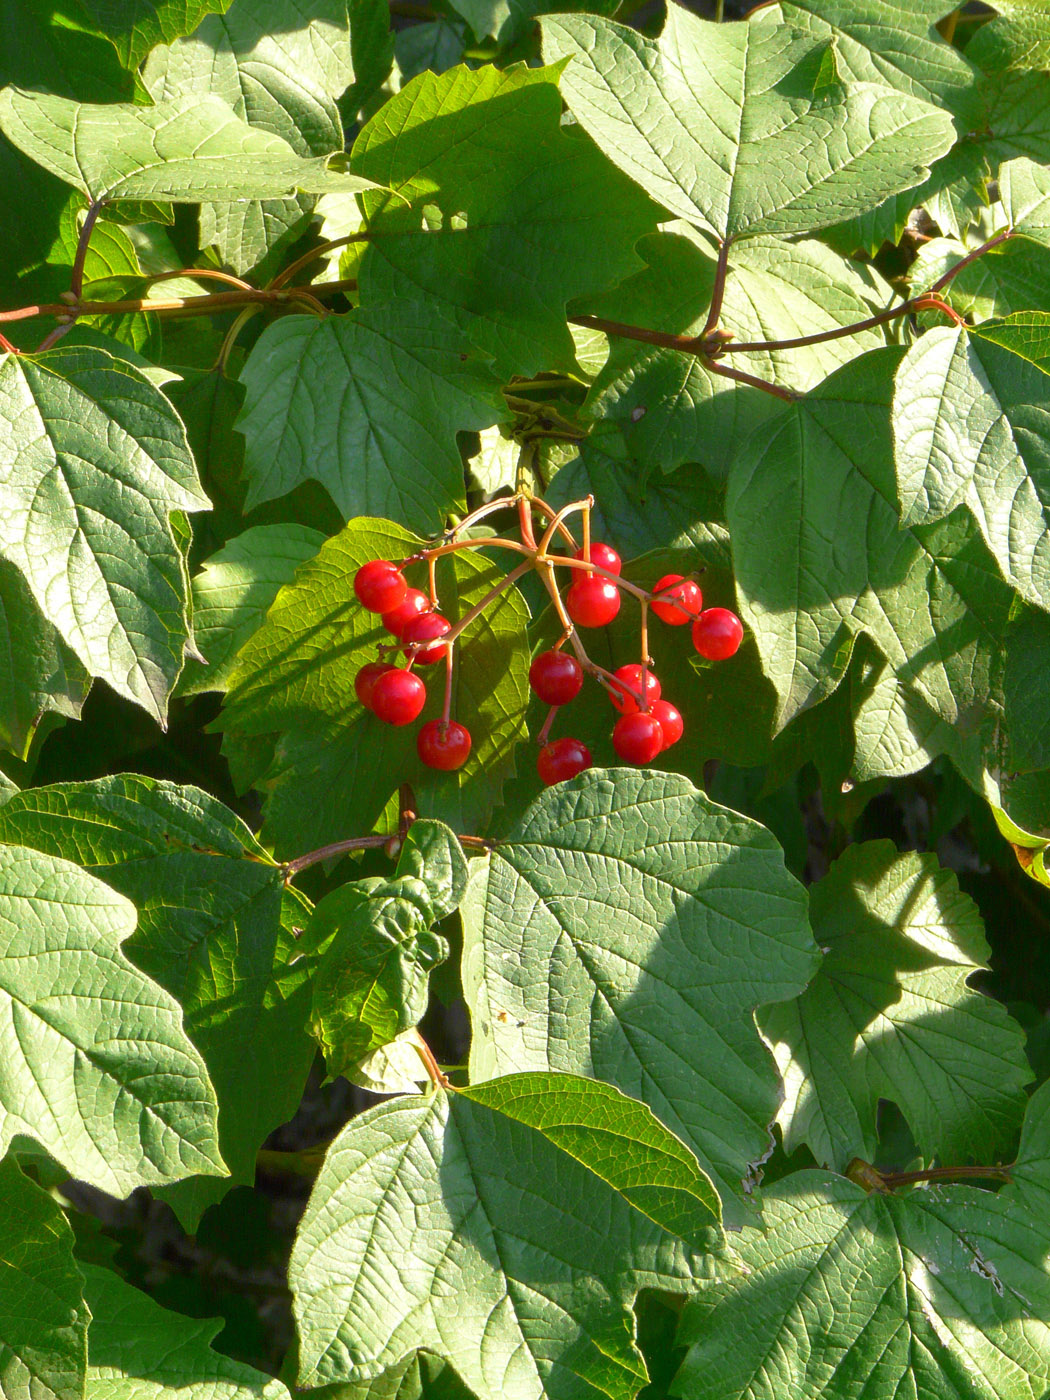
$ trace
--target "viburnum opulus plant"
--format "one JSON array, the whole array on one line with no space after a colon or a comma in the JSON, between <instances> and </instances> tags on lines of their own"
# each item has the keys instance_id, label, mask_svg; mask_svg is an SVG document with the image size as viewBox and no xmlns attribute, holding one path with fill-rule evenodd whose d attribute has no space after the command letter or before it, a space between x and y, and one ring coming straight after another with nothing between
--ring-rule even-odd
<instances>
[{"instance_id":1,"label":"viburnum opulus plant","mask_svg":"<svg viewBox=\"0 0 1050 1400\"><path fill-rule=\"evenodd\" d=\"M1044 0L951 7L950 0L780 0L774 4L538 4L472 0L17 0L3 13L0 109L0 1394L13 1400L280 1400L315 1393L324 1400L1046 1400L1050 1384L1050 17Z\"/></svg>"}]
</instances>

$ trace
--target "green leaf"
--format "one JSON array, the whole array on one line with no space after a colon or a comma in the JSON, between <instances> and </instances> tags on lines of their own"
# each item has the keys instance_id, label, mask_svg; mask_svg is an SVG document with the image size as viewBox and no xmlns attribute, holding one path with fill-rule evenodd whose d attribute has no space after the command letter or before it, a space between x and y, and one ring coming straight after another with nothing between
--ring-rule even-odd
<instances>
[{"instance_id":1,"label":"green leaf","mask_svg":"<svg viewBox=\"0 0 1050 1400\"><path fill-rule=\"evenodd\" d=\"M369 1380L420 1346L448 1359L479 1400L575 1400L600 1394L612 1400L631 1400L647 1376L633 1339L628 1310L640 1286L683 1290L695 1270L709 1272L714 1261L684 1248L629 1203L625 1190L651 1204L676 1201L708 1249L717 1248L718 1233L703 1195L705 1183L686 1152L640 1108L603 1088L558 1075L528 1075L462 1094L402 1099L370 1110L350 1123L329 1150L297 1237L289 1272L299 1330L301 1384ZM610 1162L609 1127L625 1131ZM536 1127L511 1115L514 1104L537 1120ZM545 1112L536 1105L535 1094L545 1095Z\"/></svg>"},{"instance_id":2,"label":"green leaf","mask_svg":"<svg viewBox=\"0 0 1050 1400\"><path fill-rule=\"evenodd\" d=\"M181 1004L186 1034L201 1053L221 1109L219 1143L230 1174L220 1181L184 1182L164 1193L193 1229L204 1208L236 1185L253 1182L256 1153L270 1132L294 1114L314 1055L306 1024L310 1009L306 967L291 963L296 947L294 928L307 922L308 909L283 883L282 875L234 813L198 789L125 774L92 782L27 789L0 808L0 839L74 860L139 907L138 927L124 945L129 958Z\"/></svg>"},{"instance_id":3,"label":"green leaf","mask_svg":"<svg viewBox=\"0 0 1050 1400\"><path fill-rule=\"evenodd\" d=\"M428 916L435 922L446 917L459 907L466 889L468 870L462 847L454 833L442 823L424 819L412 823L397 862L397 875L410 876L420 881L426 889Z\"/></svg>"},{"instance_id":4,"label":"green leaf","mask_svg":"<svg viewBox=\"0 0 1050 1400\"><path fill-rule=\"evenodd\" d=\"M165 1309L108 1269L86 1263L82 1267L85 1279L85 1293L91 1309L87 1395L90 1400L288 1400L289 1392L281 1382L212 1348L211 1343L223 1325L221 1320L199 1320Z\"/></svg>"},{"instance_id":5,"label":"green leaf","mask_svg":"<svg viewBox=\"0 0 1050 1400\"><path fill-rule=\"evenodd\" d=\"M436 530L450 510L463 507L463 468L455 433L489 426L507 414L494 375L467 352L461 333L433 307L399 302L386 307L362 309L341 317L287 316L268 326L256 343L241 375L248 394L238 425L246 439L247 508L282 495L308 479L320 480L346 519L363 514L385 515L416 530Z\"/></svg>"},{"instance_id":6,"label":"green leaf","mask_svg":"<svg viewBox=\"0 0 1050 1400\"><path fill-rule=\"evenodd\" d=\"M584 1166L649 1219L673 1235L703 1249L710 1241L711 1226L721 1220L721 1202L710 1179L700 1170L693 1153L658 1121L649 1108L609 1085L573 1076L526 1073L508 1076L459 1091L464 1097L533 1129Z\"/></svg>"},{"instance_id":7,"label":"green leaf","mask_svg":"<svg viewBox=\"0 0 1050 1400\"><path fill-rule=\"evenodd\" d=\"M89 1312L83 1301L83 1280L73 1260L73 1234L60 1207L43 1189L24 1176L11 1155L0 1161L0 1390L7 1397L25 1396L37 1400L80 1400L84 1393Z\"/></svg>"},{"instance_id":8,"label":"green leaf","mask_svg":"<svg viewBox=\"0 0 1050 1400\"><path fill-rule=\"evenodd\" d=\"M979 323L996 316L1007 316L1034 306L1050 305L1050 231L1048 227L1048 247L1040 246L1027 238L1016 237L998 245L961 269L937 295L960 314ZM947 272L955 268L969 251L957 240L936 238L923 245L909 271L909 293L915 297L927 290Z\"/></svg>"},{"instance_id":9,"label":"green leaf","mask_svg":"<svg viewBox=\"0 0 1050 1400\"><path fill-rule=\"evenodd\" d=\"M299 191L316 194L332 191L359 191L371 183L338 170L327 156L301 158L281 136L247 125L218 95L187 95L147 107L124 104L90 105L10 86L0 90L0 129L19 150L94 201L137 200L183 203L274 198Z\"/></svg>"},{"instance_id":10,"label":"green leaf","mask_svg":"<svg viewBox=\"0 0 1050 1400\"><path fill-rule=\"evenodd\" d=\"M0 936L5 954L0 969L0 1017L4 1023L6 1071L0 1106L0 1147L21 1133L33 1137L73 1175L121 1197L140 1185L174 1180L195 1174L225 1175L216 1137L216 1100L202 1059L184 1034L180 1009L172 997L129 963L119 944L135 930L135 906L93 876L64 860L18 846L0 845Z\"/></svg>"},{"instance_id":11,"label":"green leaf","mask_svg":"<svg viewBox=\"0 0 1050 1400\"><path fill-rule=\"evenodd\" d=\"M1050 18L1042 0L996 0L997 15L979 28L967 47L967 58L989 73L1022 72L1034 69L1046 71L1050 66Z\"/></svg>"},{"instance_id":12,"label":"green leaf","mask_svg":"<svg viewBox=\"0 0 1050 1400\"><path fill-rule=\"evenodd\" d=\"M903 359L898 372L893 415L895 456L903 526L941 519L961 504L969 508L1004 576L1031 602L1050 608L1050 423L1043 405L1050 390L1050 314L1024 313L968 331L965 327L933 329L919 339Z\"/></svg>"},{"instance_id":13,"label":"green leaf","mask_svg":"<svg viewBox=\"0 0 1050 1400\"><path fill-rule=\"evenodd\" d=\"M900 526L892 461L890 402L901 351L889 348L864 354L756 431L741 447L729 483L727 506L739 595L746 623L754 631L766 673L779 690L779 726L833 690L845 673L855 636L866 632L902 681L947 724L963 724L984 700L1014 593L1002 581L975 528L961 511L931 525Z\"/></svg>"},{"instance_id":14,"label":"green leaf","mask_svg":"<svg viewBox=\"0 0 1050 1400\"><path fill-rule=\"evenodd\" d=\"M819 1162L843 1169L854 1155L874 1159L877 1148L876 1114L880 1098L900 1106L922 1155L950 1162L971 1159L984 1162L1011 1143L1019 1125L1031 1072L1024 1055L1024 1033L998 1002L968 988L968 978L987 965L989 953L978 909L934 857L910 853L899 857L889 841L854 844L810 891L814 936L826 953L819 973L796 1001L769 1007L759 1017L760 1028L775 1052L787 1090L778 1118L789 1153L805 1142Z\"/></svg>"},{"instance_id":15,"label":"green leaf","mask_svg":"<svg viewBox=\"0 0 1050 1400\"><path fill-rule=\"evenodd\" d=\"M219 96L248 125L281 137L300 158L327 156L343 148L342 125L336 99L352 80L347 0L314 0L302 22L290 25L283 0L235 0L226 14L208 15L190 37L153 49L142 71L142 81L155 101L178 99L190 94ZM285 244L305 222L312 200L291 200L207 205L201 210L201 245L215 245L223 263L240 274L257 265L270 251Z\"/></svg>"},{"instance_id":16,"label":"green leaf","mask_svg":"<svg viewBox=\"0 0 1050 1400\"><path fill-rule=\"evenodd\" d=\"M967 104L975 75L967 58L935 31L934 24L952 11L951 0L849 0L781 0L777 8L785 24L831 43L842 81L882 83L956 112Z\"/></svg>"},{"instance_id":17,"label":"green leaf","mask_svg":"<svg viewBox=\"0 0 1050 1400\"><path fill-rule=\"evenodd\" d=\"M204 15L227 9L232 0L78 0L79 8L88 15L100 33L113 43L125 68L134 71L154 46L160 43L168 43L192 31Z\"/></svg>"},{"instance_id":18,"label":"green leaf","mask_svg":"<svg viewBox=\"0 0 1050 1400\"><path fill-rule=\"evenodd\" d=\"M660 212L587 141L562 126L556 70L516 67L504 72L490 66L473 71L462 66L441 75L422 73L377 113L359 135L353 149L352 169L402 198L376 196L367 202L371 238L359 275L363 304L381 306L401 298L436 304L476 344L491 354L501 375L529 375L543 369L572 371L576 364L573 341L565 322L565 302L609 288L639 266L633 244L654 227Z\"/></svg>"},{"instance_id":19,"label":"green leaf","mask_svg":"<svg viewBox=\"0 0 1050 1400\"><path fill-rule=\"evenodd\" d=\"M377 877L341 886L319 902L304 932L303 953L321 949L312 977L313 995L312 1028L323 1050L330 1078L345 1073L363 1058L419 1023L427 1008L430 972L449 955L448 941L429 930L433 920L426 885L413 875L390 879Z\"/></svg>"},{"instance_id":20,"label":"green leaf","mask_svg":"<svg viewBox=\"0 0 1050 1400\"><path fill-rule=\"evenodd\" d=\"M798 994L815 968L803 889L785 872L781 850L766 829L711 802L679 775L596 768L543 794L508 830L485 862L476 862L464 904L464 991L473 1010L472 1079L515 1070L553 1070L592 1075L640 1098L692 1149L719 1189L729 1221L741 1219L745 1177L770 1146L767 1127L780 1097L777 1076L752 1022L755 1005Z\"/></svg>"},{"instance_id":21,"label":"green leaf","mask_svg":"<svg viewBox=\"0 0 1050 1400\"><path fill-rule=\"evenodd\" d=\"M281 589L264 624L239 652L220 726L229 742L267 740L270 755L247 776L266 791L266 830L281 852L291 856L371 829L400 782L411 782L421 810L468 834L484 827L513 768L512 751L521 738L528 693L528 655L521 641L529 620L524 601L514 587L507 590L468 628L457 647L451 712L472 734L473 748L465 769L443 775L425 767L417 757L415 729L386 726L359 706L353 680L362 663L375 659L377 645L390 643L376 616L362 610L353 592L353 574L369 558L399 559L412 554L420 542L391 522L356 519L298 571L295 581ZM441 561L436 574L442 613L456 622L505 576L497 564L465 550ZM430 694L422 719L438 717L443 697L443 675L425 676ZM409 569L411 583L425 586L427 574Z\"/></svg>"},{"instance_id":22,"label":"green leaf","mask_svg":"<svg viewBox=\"0 0 1050 1400\"><path fill-rule=\"evenodd\" d=\"M1050 767L1050 718L1045 701L1050 685L1050 620L1043 614L1031 613L1010 629L1006 644L1006 656L1003 680L1006 730L1008 735L1011 767L1026 773Z\"/></svg>"},{"instance_id":23,"label":"green leaf","mask_svg":"<svg viewBox=\"0 0 1050 1400\"><path fill-rule=\"evenodd\" d=\"M827 46L779 23L768 11L745 23L718 26L671 5L660 40L649 40L613 21L587 16L543 20L544 52L549 62L572 57L561 84L572 113L611 160L672 213L722 238L748 233L799 233L832 224L924 180L930 164L949 149L955 137L949 117L922 100L870 82L813 90Z\"/></svg>"},{"instance_id":24,"label":"green leaf","mask_svg":"<svg viewBox=\"0 0 1050 1400\"><path fill-rule=\"evenodd\" d=\"M290 523L253 527L233 539L206 561L193 583L193 620L196 646L207 666L190 659L179 685L179 694L192 695L214 690L225 690L235 665L237 652L261 625L281 586L292 581L297 568L317 553L326 537L311 528Z\"/></svg>"},{"instance_id":25,"label":"green leaf","mask_svg":"<svg viewBox=\"0 0 1050 1400\"><path fill-rule=\"evenodd\" d=\"M55 628L42 615L23 576L14 565L0 559L0 747L24 760L45 713L51 712L78 719L91 682L79 659L63 642Z\"/></svg>"},{"instance_id":26,"label":"green leaf","mask_svg":"<svg viewBox=\"0 0 1050 1400\"><path fill-rule=\"evenodd\" d=\"M931 1187L898 1195L869 1194L844 1179L803 1170L764 1195L765 1230L747 1230L733 1240L749 1272L729 1283L715 1285L686 1306L679 1338L692 1346L671 1390L692 1400L757 1400L790 1395L793 1400L838 1400L842 1395L921 1396L925 1400L1032 1400L1050 1385L1050 1288L1045 1266L1045 1240L1033 1217L994 1193L963 1187Z\"/></svg>"},{"instance_id":27,"label":"green leaf","mask_svg":"<svg viewBox=\"0 0 1050 1400\"><path fill-rule=\"evenodd\" d=\"M615 338L607 362L596 377L588 395L587 413L603 425L615 423L641 473L673 470L686 462L699 461L714 475L724 476L736 442L776 409L775 398L715 374L700 356ZM877 274L846 261L815 240L788 241L760 235L735 247L718 325L741 342L789 339L855 324L894 301L893 291ZM714 276L714 257L706 242L681 224L641 241L638 251L649 267L588 307L602 317L685 335L703 334ZM857 353L886 343L878 328L799 349L732 355L732 366L797 391L811 389Z\"/></svg>"},{"instance_id":28,"label":"green leaf","mask_svg":"<svg viewBox=\"0 0 1050 1400\"><path fill-rule=\"evenodd\" d=\"M36 356L6 356L0 359L0 417L8 426L6 473L0 496L0 554L22 572L36 603L86 669L163 722L189 634L184 567L168 517L173 510L197 511L206 507L182 424L169 401L139 369L98 349L60 346Z\"/></svg>"},{"instance_id":29,"label":"green leaf","mask_svg":"<svg viewBox=\"0 0 1050 1400\"><path fill-rule=\"evenodd\" d=\"M1027 1106L1016 1158L1010 1169L1010 1183L1002 1193L1005 1197L1020 1202L1038 1218L1044 1218L1047 1207L1050 1203L1050 1083L1044 1083L1032 1096Z\"/></svg>"}]
</instances>

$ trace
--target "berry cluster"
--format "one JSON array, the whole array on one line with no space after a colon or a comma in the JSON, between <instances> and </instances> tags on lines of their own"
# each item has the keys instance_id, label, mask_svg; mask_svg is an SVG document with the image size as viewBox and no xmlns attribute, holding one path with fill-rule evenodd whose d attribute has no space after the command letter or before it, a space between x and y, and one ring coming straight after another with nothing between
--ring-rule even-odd
<instances>
[{"instance_id":1,"label":"berry cluster","mask_svg":"<svg viewBox=\"0 0 1050 1400\"><path fill-rule=\"evenodd\" d=\"M593 764L589 749L576 737L548 738L558 709L577 698L589 673L605 688L618 717L612 729L612 744L620 760L635 765L647 764L682 737L683 716L663 695L647 652L647 612L670 626L690 625L694 647L706 660L723 660L736 653L744 632L739 617L725 608L704 608L701 590L696 581L677 574L666 575L649 591L621 579L622 559L610 545L590 540L591 497L556 511L540 499L520 494L482 506L437 544L398 564L384 560L369 561L355 575L354 590L361 605L381 616L383 626L397 640L381 651L402 650L408 661L403 667L382 660L364 665L354 681L358 700L381 720L394 725L409 725L420 715L426 700L426 687L414 668L446 662L445 704L441 718L422 725L416 747L424 764L446 772L462 767L471 752L470 731L450 717L454 647L458 636L498 595L531 568L537 571L552 600L564 630L554 647L535 656L529 671L530 686L538 698L552 708L536 739L541 746L536 767L547 786L574 776ZM463 548L511 548L525 559L455 626L437 611L434 566L440 556ZM608 672L589 659L577 630L606 627L619 614L622 592L632 593L641 606L641 660ZM514 508L518 512L519 540L500 537L460 538L466 528L497 510ZM409 586L403 568L424 561L430 566L430 593ZM582 512L582 544L578 546L564 520L574 512ZM573 580L562 597L557 570L569 570ZM559 535L572 553L552 553L550 545ZM536 538L535 515L545 520L541 538Z\"/></svg>"}]
</instances>

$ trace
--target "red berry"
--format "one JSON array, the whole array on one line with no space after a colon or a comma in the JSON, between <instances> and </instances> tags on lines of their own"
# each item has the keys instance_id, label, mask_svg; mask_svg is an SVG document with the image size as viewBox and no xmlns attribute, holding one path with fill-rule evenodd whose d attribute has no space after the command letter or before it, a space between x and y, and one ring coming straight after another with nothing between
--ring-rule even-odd
<instances>
[{"instance_id":1,"label":"red berry","mask_svg":"<svg viewBox=\"0 0 1050 1400\"><path fill-rule=\"evenodd\" d=\"M376 679L371 692L371 708L378 718L386 723L399 726L410 724L418 717L426 701L426 689L420 678L411 672L394 668Z\"/></svg>"},{"instance_id":2,"label":"red berry","mask_svg":"<svg viewBox=\"0 0 1050 1400\"><path fill-rule=\"evenodd\" d=\"M358 671L354 681L356 695L363 706L368 709L372 709L372 693L376 682L380 676L396 668L388 663L380 662L372 662L365 665Z\"/></svg>"},{"instance_id":3,"label":"red berry","mask_svg":"<svg viewBox=\"0 0 1050 1400\"><path fill-rule=\"evenodd\" d=\"M700 614L702 607L702 593L698 584L677 574L671 574L660 578L653 589L653 593L661 595L660 600L651 603L652 610L660 620L672 626L685 625Z\"/></svg>"},{"instance_id":4,"label":"red berry","mask_svg":"<svg viewBox=\"0 0 1050 1400\"><path fill-rule=\"evenodd\" d=\"M614 674L615 678L623 684L610 686L609 697L614 707L622 714L637 713L641 708L636 697L643 694L643 667L639 664L630 664L619 667ZM650 668L644 668L644 694L648 703L646 708L650 709L654 702L660 699L661 691L660 682Z\"/></svg>"},{"instance_id":5,"label":"red berry","mask_svg":"<svg viewBox=\"0 0 1050 1400\"><path fill-rule=\"evenodd\" d=\"M537 769L544 784L550 786L574 777L579 773L592 766L592 757L586 746L579 740L569 737L564 737L547 744L540 751L537 761Z\"/></svg>"},{"instance_id":6,"label":"red berry","mask_svg":"<svg viewBox=\"0 0 1050 1400\"><path fill-rule=\"evenodd\" d=\"M659 721L651 714L636 712L623 716L617 721L612 734L612 742L617 755L626 762L635 765L645 765L658 755L663 747L663 732Z\"/></svg>"},{"instance_id":7,"label":"red berry","mask_svg":"<svg viewBox=\"0 0 1050 1400\"><path fill-rule=\"evenodd\" d=\"M443 636L450 631L450 624L447 619L434 612L427 612L409 620L401 632L401 641L406 644L404 648L407 655L413 658L416 664L429 665L443 659L447 652L447 647L444 643L413 652L409 644L430 641Z\"/></svg>"},{"instance_id":8,"label":"red berry","mask_svg":"<svg viewBox=\"0 0 1050 1400\"><path fill-rule=\"evenodd\" d=\"M695 649L702 656L710 660L722 660L732 656L739 649L743 636L743 626L738 616L728 609L716 607L704 610L692 625L692 638Z\"/></svg>"},{"instance_id":9,"label":"red berry","mask_svg":"<svg viewBox=\"0 0 1050 1400\"><path fill-rule=\"evenodd\" d=\"M600 542L592 542L590 546L590 562L598 567L619 575L622 569L622 560L617 551L607 544ZM574 557L579 560L586 559L583 548L576 550Z\"/></svg>"},{"instance_id":10,"label":"red berry","mask_svg":"<svg viewBox=\"0 0 1050 1400\"><path fill-rule=\"evenodd\" d=\"M379 613L385 613L399 606L403 601L408 590L408 585L401 571L390 561L373 559L357 570L354 580L354 591L361 604L368 610Z\"/></svg>"},{"instance_id":11,"label":"red berry","mask_svg":"<svg viewBox=\"0 0 1050 1400\"><path fill-rule=\"evenodd\" d=\"M659 723L663 736L663 749L665 750L678 742L684 731L684 723L683 718L679 711L666 700L660 699L655 702L650 709L650 713Z\"/></svg>"},{"instance_id":12,"label":"red berry","mask_svg":"<svg viewBox=\"0 0 1050 1400\"><path fill-rule=\"evenodd\" d=\"M565 597L565 605L570 618L580 627L593 628L605 626L615 618L620 608L620 595L616 586L609 580L593 575L583 575L572 584Z\"/></svg>"},{"instance_id":13,"label":"red berry","mask_svg":"<svg viewBox=\"0 0 1050 1400\"><path fill-rule=\"evenodd\" d=\"M428 596L420 590L408 587L403 600L398 606L383 614L381 621L385 629L393 635L400 638L404 628L409 621L429 611L431 606Z\"/></svg>"},{"instance_id":14,"label":"red berry","mask_svg":"<svg viewBox=\"0 0 1050 1400\"><path fill-rule=\"evenodd\" d=\"M454 721L430 720L422 726L417 737L417 751L422 762L432 768L445 771L457 770L465 763L470 753L472 743L469 731L462 725Z\"/></svg>"},{"instance_id":15,"label":"red berry","mask_svg":"<svg viewBox=\"0 0 1050 1400\"><path fill-rule=\"evenodd\" d=\"M567 703L577 696L583 684L583 670L577 659L569 653L551 650L540 654L534 659L529 671L529 681L534 692L545 704L559 706Z\"/></svg>"}]
</instances>

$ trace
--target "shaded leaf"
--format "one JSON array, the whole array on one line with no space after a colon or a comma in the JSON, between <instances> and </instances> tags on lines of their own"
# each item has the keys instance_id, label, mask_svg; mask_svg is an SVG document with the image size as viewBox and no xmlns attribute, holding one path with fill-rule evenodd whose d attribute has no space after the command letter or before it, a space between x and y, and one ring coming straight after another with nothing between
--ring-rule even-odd
<instances>
[{"instance_id":1,"label":"shaded leaf","mask_svg":"<svg viewBox=\"0 0 1050 1400\"><path fill-rule=\"evenodd\" d=\"M946 1162L987 1161L1011 1142L1024 1108L1024 1085L1030 1078L1022 1030L999 1003L968 988L968 978L987 965L989 954L978 909L932 856L899 855L888 841L853 845L810 891L814 935L826 954L818 974L798 999L764 1009L758 1023L775 1052L787 1093L778 1117L789 1153L805 1142L819 1162L843 1169L854 1155L873 1159L877 1149L876 1115L880 1098L899 1105L923 1155Z\"/></svg>"}]
</instances>

